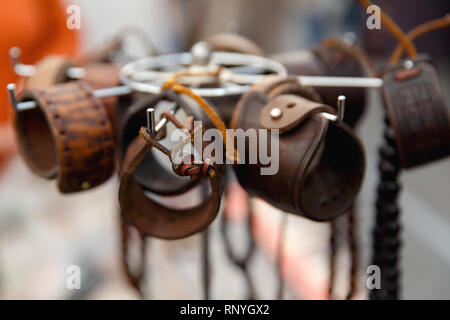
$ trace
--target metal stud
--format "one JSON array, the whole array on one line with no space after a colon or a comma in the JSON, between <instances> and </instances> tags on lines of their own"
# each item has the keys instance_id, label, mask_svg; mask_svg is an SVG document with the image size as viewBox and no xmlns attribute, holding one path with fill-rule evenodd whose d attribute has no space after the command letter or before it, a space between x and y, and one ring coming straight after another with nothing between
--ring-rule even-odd
<instances>
[{"instance_id":1,"label":"metal stud","mask_svg":"<svg viewBox=\"0 0 450 320\"><path fill-rule=\"evenodd\" d=\"M277 119L281 117L282 115L282 110L280 108L276 107L272 109L271 108L270 115L273 119Z\"/></svg>"}]
</instances>

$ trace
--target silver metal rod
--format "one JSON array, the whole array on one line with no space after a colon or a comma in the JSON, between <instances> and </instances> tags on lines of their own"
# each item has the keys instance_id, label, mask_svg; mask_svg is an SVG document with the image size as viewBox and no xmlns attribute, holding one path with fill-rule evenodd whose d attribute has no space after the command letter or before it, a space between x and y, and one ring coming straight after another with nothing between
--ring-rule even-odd
<instances>
[{"instance_id":1,"label":"silver metal rod","mask_svg":"<svg viewBox=\"0 0 450 320\"><path fill-rule=\"evenodd\" d=\"M130 87L126 86L115 86L117 87L112 87L108 88L98 89L94 91L94 95L98 98L103 98L113 96L129 95L132 91Z\"/></svg>"},{"instance_id":2,"label":"silver metal rod","mask_svg":"<svg viewBox=\"0 0 450 320\"><path fill-rule=\"evenodd\" d=\"M98 98L103 98L113 96L118 96L130 94L132 91L130 87L126 86L118 86L116 87L107 88L96 90L94 92L94 96ZM14 108L19 111L28 110L36 107L36 103L33 101L28 101L17 103L15 95L15 84L11 83L7 85L7 87L9 94L11 103ZM14 100L11 99L14 95Z\"/></svg>"},{"instance_id":3,"label":"silver metal rod","mask_svg":"<svg viewBox=\"0 0 450 320\"><path fill-rule=\"evenodd\" d=\"M383 80L379 78L371 77L339 77L317 76L298 76L299 83L306 86L327 87L337 87L374 88L380 88L383 84Z\"/></svg>"},{"instance_id":4,"label":"silver metal rod","mask_svg":"<svg viewBox=\"0 0 450 320\"><path fill-rule=\"evenodd\" d=\"M342 121L344 117L345 111L345 105L346 97L342 95L339 95L337 99L337 113L336 115L328 113L329 112L322 112L321 115L325 118L331 121L335 122Z\"/></svg>"},{"instance_id":5,"label":"silver metal rod","mask_svg":"<svg viewBox=\"0 0 450 320\"><path fill-rule=\"evenodd\" d=\"M339 95L337 99L337 113L338 111L337 117L338 117L337 121L339 121L343 120L345 112L345 105L346 97L342 95Z\"/></svg>"},{"instance_id":6,"label":"silver metal rod","mask_svg":"<svg viewBox=\"0 0 450 320\"><path fill-rule=\"evenodd\" d=\"M168 120L165 116L164 118L160 119L158 123L156 124L155 129L156 133L158 133L168 122ZM179 106L178 103L173 102L173 106L170 108L169 112L173 114L176 112Z\"/></svg>"},{"instance_id":7,"label":"silver metal rod","mask_svg":"<svg viewBox=\"0 0 450 320\"><path fill-rule=\"evenodd\" d=\"M13 108L17 110L18 106L15 93L16 85L13 83L9 83L7 86L8 94L10 102L13 107Z\"/></svg>"},{"instance_id":8,"label":"silver metal rod","mask_svg":"<svg viewBox=\"0 0 450 320\"><path fill-rule=\"evenodd\" d=\"M153 136L156 134L155 125L155 109L153 108L147 108L147 126L150 134Z\"/></svg>"}]
</instances>

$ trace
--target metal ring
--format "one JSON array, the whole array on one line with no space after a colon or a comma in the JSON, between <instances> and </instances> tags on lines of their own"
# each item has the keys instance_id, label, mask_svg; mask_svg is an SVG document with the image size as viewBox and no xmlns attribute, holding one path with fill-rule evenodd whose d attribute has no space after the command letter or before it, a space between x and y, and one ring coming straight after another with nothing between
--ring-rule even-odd
<instances>
[{"instance_id":1,"label":"metal ring","mask_svg":"<svg viewBox=\"0 0 450 320\"><path fill-rule=\"evenodd\" d=\"M221 52L212 52L209 64L204 68L211 68L215 66L225 66L219 76L219 80L225 86L216 88L190 88L197 94L204 97L216 97L242 94L248 90L252 84L263 78L266 74L271 73L282 76L287 76L287 72L284 66L280 63L274 60L263 57L237 53ZM177 70L165 72L158 70L179 66L179 70L193 65L193 57L191 53L186 52L184 53L170 54L146 58L132 62L122 67L121 72L121 82L137 91L153 94L159 94L161 85L171 78ZM234 73L229 67L241 67L251 67L265 70L265 74Z\"/></svg>"}]
</instances>

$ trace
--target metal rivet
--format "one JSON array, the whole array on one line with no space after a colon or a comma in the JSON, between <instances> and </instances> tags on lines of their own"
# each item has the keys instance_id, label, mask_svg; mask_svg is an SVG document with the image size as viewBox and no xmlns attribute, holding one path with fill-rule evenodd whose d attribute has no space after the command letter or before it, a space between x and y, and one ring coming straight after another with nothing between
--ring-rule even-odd
<instances>
[{"instance_id":1,"label":"metal rivet","mask_svg":"<svg viewBox=\"0 0 450 320\"><path fill-rule=\"evenodd\" d=\"M81 188L84 190L89 189L91 185L88 181L86 181L81 184Z\"/></svg>"},{"instance_id":2,"label":"metal rivet","mask_svg":"<svg viewBox=\"0 0 450 320\"><path fill-rule=\"evenodd\" d=\"M279 108L276 107L272 109L271 108L270 115L273 119L277 119L281 117L282 115L282 110Z\"/></svg>"},{"instance_id":3,"label":"metal rivet","mask_svg":"<svg viewBox=\"0 0 450 320\"><path fill-rule=\"evenodd\" d=\"M404 61L404 67L407 69L412 69L414 67L414 63L413 61L408 59L409 60Z\"/></svg>"}]
</instances>

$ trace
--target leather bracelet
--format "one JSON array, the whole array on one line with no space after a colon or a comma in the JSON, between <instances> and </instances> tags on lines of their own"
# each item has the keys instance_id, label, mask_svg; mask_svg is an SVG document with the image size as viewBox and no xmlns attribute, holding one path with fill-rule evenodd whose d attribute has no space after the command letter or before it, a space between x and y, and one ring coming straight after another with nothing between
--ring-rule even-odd
<instances>
[{"instance_id":1,"label":"leather bracelet","mask_svg":"<svg viewBox=\"0 0 450 320\"><path fill-rule=\"evenodd\" d=\"M29 89L38 88L44 88L55 84L68 82L72 80L67 75L68 70L75 65L70 58L64 56L54 55L49 55L35 65L35 74L25 80L25 88ZM83 66L84 74L83 80L91 86L94 90L103 88L114 87L120 85L120 66L112 63L98 63L89 63ZM117 113L118 97L107 97L100 99L106 111L112 125L115 133L117 128Z\"/></svg>"},{"instance_id":2,"label":"leather bracelet","mask_svg":"<svg viewBox=\"0 0 450 320\"><path fill-rule=\"evenodd\" d=\"M125 114L121 125L119 146L121 157L119 200L123 218L145 235L166 239L178 239L188 236L206 228L215 218L219 210L223 188L224 165L213 164L211 168L215 173L211 175L206 175L204 169L202 173L203 178L190 179L186 177L181 177L165 170L155 156L153 145L138 134L140 127L146 124L146 108L154 107L162 100L174 102L184 111L187 117L193 117L197 120L201 120L205 129L211 126L201 109L195 104L188 103L181 95L169 90L164 90L160 95L147 95L131 106ZM201 187L204 180L209 180L210 196L194 208L180 209L170 208L148 196L148 191L158 196L180 195L195 187Z\"/></svg>"},{"instance_id":3,"label":"leather bracelet","mask_svg":"<svg viewBox=\"0 0 450 320\"><path fill-rule=\"evenodd\" d=\"M208 178L211 190L211 195L199 205L195 207L182 210L178 209L170 208L153 200L145 195L145 189L133 178L133 173L136 168L150 151L153 147L140 136L137 136L127 149L120 175L119 200L121 207L123 218L130 224L134 226L141 232L146 235L164 239L178 239L183 238L198 232L209 226L216 216L219 210L223 188L222 175L223 177L223 166L214 166L214 175Z\"/></svg>"},{"instance_id":4,"label":"leather bracelet","mask_svg":"<svg viewBox=\"0 0 450 320\"><path fill-rule=\"evenodd\" d=\"M278 79L274 77L268 77L263 82L257 84L241 98L233 116L231 127L245 130L253 128L279 129L279 170L273 175L260 176L261 164L234 165L234 167L241 184L251 195L260 197L280 209L318 221L326 221L346 212L352 204L361 186L365 167L364 151L360 142L347 125L341 122L331 122L318 113L324 112L333 113L333 108L314 100L316 95L310 88L301 87L295 79ZM280 118L272 119L270 112L275 106L282 111Z\"/></svg>"},{"instance_id":5,"label":"leather bracelet","mask_svg":"<svg viewBox=\"0 0 450 320\"><path fill-rule=\"evenodd\" d=\"M418 62L410 69L404 68L402 61L394 68L385 72L383 76L384 83L383 90L385 105L389 122L395 133L396 146L399 154L401 164L403 168L409 168L447 157L450 153L450 121L447 104L434 69L428 62Z\"/></svg>"},{"instance_id":6,"label":"leather bracelet","mask_svg":"<svg viewBox=\"0 0 450 320\"><path fill-rule=\"evenodd\" d=\"M41 89L32 89L26 90L20 94L19 101L25 101L34 100L38 106L33 109L18 111L15 118L15 127L21 154L32 171L41 176L50 179L56 178L59 190L63 193L70 193L92 188L101 184L110 177L114 169L114 138L113 130L101 102L94 96L92 91L86 83L79 81L60 84Z\"/></svg>"}]
</instances>

